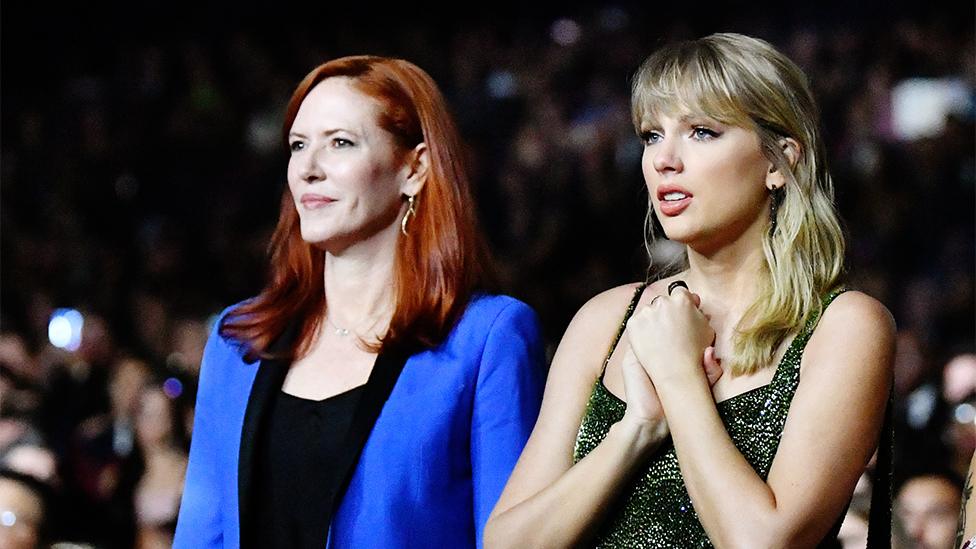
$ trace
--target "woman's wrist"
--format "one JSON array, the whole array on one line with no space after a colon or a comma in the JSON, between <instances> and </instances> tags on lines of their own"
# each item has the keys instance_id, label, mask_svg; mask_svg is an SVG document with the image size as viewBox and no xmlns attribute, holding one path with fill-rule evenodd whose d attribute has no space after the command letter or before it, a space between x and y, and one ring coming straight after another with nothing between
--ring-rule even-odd
<instances>
[{"instance_id":1,"label":"woman's wrist","mask_svg":"<svg viewBox=\"0 0 976 549\"><path fill-rule=\"evenodd\" d=\"M707 388L709 384L700 361L690 360L685 364L679 366L676 360L669 363L675 366L653 372L652 377L655 387L659 394L665 391L682 394L688 390L694 390L700 387Z\"/></svg>"},{"instance_id":2,"label":"woman's wrist","mask_svg":"<svg viewBox=\"0 0 976 549\"><path fill-rule=\"evenodd\" d=\"M651 452L668 436L669 432L666 418L662 417L658 419L639 418L626 414L621 420L612 426L608 434L608 438L613 437L619 439L625 447L641 456Z\"/></svg>"}]
</instances>

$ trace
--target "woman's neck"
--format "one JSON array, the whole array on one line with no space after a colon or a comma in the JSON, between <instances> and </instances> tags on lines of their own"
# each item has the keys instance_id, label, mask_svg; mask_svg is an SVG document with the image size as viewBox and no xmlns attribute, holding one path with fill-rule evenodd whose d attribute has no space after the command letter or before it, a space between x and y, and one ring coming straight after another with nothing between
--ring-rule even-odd
<instances>
[{"instance_id":1,"label":"woman's neck","mask_svg":"<svg viewBox=\"0 0 976 549\"><path fill-rule=\"evenodd\" d=\"M741 241L713 253L703 254L688 246L688 269L682 276L692 290L701 296L703 309L711 314L720 316L736 324L754 300L760 285L768 283L768 278L764 275L765 259L761 244L753 243L749 245Z\"/></svg>"},{"instance_id":2,"label":"woman's neck","mask_svg":"<svg viewBox=\"0 0 976 549\"><path fill-rule=\"evenodd\" d=\"M394 274L397 239L395 231L385 231L367 240L346 248L337 254L325 252L324 285L328 320L336 327L353 331L385 332L385 325L391 317L394 304Z\"/></svg>"}]
</instances>

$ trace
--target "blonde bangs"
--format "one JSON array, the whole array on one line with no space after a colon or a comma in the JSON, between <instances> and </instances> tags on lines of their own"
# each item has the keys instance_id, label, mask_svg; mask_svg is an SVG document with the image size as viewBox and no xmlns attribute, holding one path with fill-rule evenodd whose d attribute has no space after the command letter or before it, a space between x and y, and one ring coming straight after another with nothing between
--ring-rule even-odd
<instances>
[{"instance_id":1,"label":"blonde bangs","mask_svg":"<svg viewBox=\"0 0 976 549\"><path fill-rule=\"evenodd\" d=\"M752 127L747 107L740 100L743 94L737 89L734 81L712 53L705 48L694 50L682 47L683 43L660 50L648 58L635 75L632 87L632 120L637 134L644 127L657 125L661 115L674 116L690 115L710 118L724 124L746 127Z\"/></svg>"}]
</instances>

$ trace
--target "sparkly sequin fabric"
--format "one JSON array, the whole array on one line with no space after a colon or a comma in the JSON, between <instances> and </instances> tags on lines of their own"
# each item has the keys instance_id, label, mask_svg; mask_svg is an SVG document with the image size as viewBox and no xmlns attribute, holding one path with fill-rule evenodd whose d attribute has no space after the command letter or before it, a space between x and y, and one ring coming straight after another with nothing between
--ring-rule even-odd
<instances>
[{"instance_id":1,"label":"sparkly sequin fabric","mask_svg":"<svg viewBox=\"0 0 976 549\"><path fill-rule=\"evenodd\" d=\"M636 483L629 497L616 508L599 534L596 546L603 548L634 548L713 547L699 521L683 481L674 447L669 438L653 455L646 470ZM817 318L811 318L792 342L778 366L770 383L718 403L717 409L734 444L762 478L766 478L777 449L790 405L799 381L802 352L816 325ZM595 381L577 437L574 453L574 463L582 459L605 438L611 426L623 417L627 405L606 389L601 377ZM644 290L643 286L637 290L624 319L625 324ZM837 290L824 299L825 307L844 290ZM607 360L620 339L623 329L623 324L608 354Z\"/></svg>"}]
</instances>

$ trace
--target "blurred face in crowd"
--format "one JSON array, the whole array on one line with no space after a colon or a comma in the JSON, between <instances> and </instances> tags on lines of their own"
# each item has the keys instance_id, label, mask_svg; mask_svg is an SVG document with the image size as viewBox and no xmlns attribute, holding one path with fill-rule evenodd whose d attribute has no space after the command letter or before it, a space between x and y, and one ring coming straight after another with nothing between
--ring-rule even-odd
<instances>
[{"instance_id":1,"label":"blurred face in crowd","mask_svg":"<svg viewBox=\"0 0 976 549\"><path fill-rule=\"evenodd\" d=\"M958 517L960 508L961 494L959 489L947 480L936 476L924 476L911 479L901 489L896 499L895 506L896 513L909 540L913 543L912 547L922 549L949 549L954 545Z\"/></svg>"},{"instance_id":2,"label":"blurred face in crowd","mask_svg":"<svg viewBox=\"0 0 976 549\"><path fill-rule=\"evenodd\" d=\"M2 460L2 467L14 471L25 474L47 483L55 483L57 479L57 458L51 450L40 445L31 443L18 443L13 447L6 450ZM0 545L0 549L4 546Z\"/></svg>"},{"instance_id":3,"label":"blurred face in crowd","mask_svg":"<svg viewBox=\"0 0 976 549\"><path fill-rule=\"evenodd\" d=\"M976 354L961 354L954 357L947 363L943 372L943 393L947 402L958 403L972 397L976 391Z\"/></svg>"},{"instance_id":4,"label":"blurred face in crowd","mask_svg":"<svg viewBox=\"0 0 976 549\"><path fill-rule=\"evenodd\" d=\"M642 168L654 210L668 238L706 250L734 241L746 233L753 232L759 237L768 217L768 190L765 183L772 163L764 156L758 134L749 129L720 123L706 116L680 112L672 114L660 114L643 121L640 128L644 144Z\"/></svg>"},{"instance_id":5,"label":"blurred face in crowd","mask_svg":"<svg viewBox=\"0 0 976 549\"><path fill-rule=\"evenodd\" d=\"M199 374L199 368L202 361L203 353L209 333L206 323L201 321L188 319L175 322L170 346L179 358L175 365L195 376Z\"/></svg>"},{"instance_id":6,"label":"blurred face in crowd","mask_svg":"<svg viewBox=\"0 0 976 549\"><path fill-rule=\"evenodd\" d=\"M109 392L114 414L118 419L131 419L135 414L138 407L140 393L145 385L150 375L148 365L141 361L130 357L124 357L116 362L109 386Z\"/></svg>"},{"instance_id":7,"label":"blurred face in crowd","mask_svg":"<svg viewBox=\"0 0 976 549\"><path fill-rule=\"evenodd\" d=\"M0 547L7 549L32 549L38 546L39 540L38 530L43 516L43 508L41 499L31 490L19 482L5 478L0 478Z\"/></svg>"},{"instance_id":8,"label":"blurred face in crowd","mask_svg":"<svg viewBox=\"0 0 976 549\"><path fill-rule=\"evenodd\" d=\"M159 387L149 387L141 393L139 405L135 423L137 438L143 447L153 447L167 445L172 439L174 427L170 400Z\"/></svg>"},{"instance_id":9,"label":"blurred face in crowd","mask_svg":"<svg viewBox=\"0 0 976 549\"><path fill-rule=\"evenodd\" d=\"M404 203L403 194L411 194L403 151L395 142L393 135L379 126L378 117L380 106L378 102L355 88L350 77L331 77L316 85L302 102L289 133L290 160L288 167L288 184L300 217L302 238L307 242L334 253L382 232L398 230L396 223Z\"/></svg>"}]
</instances>

